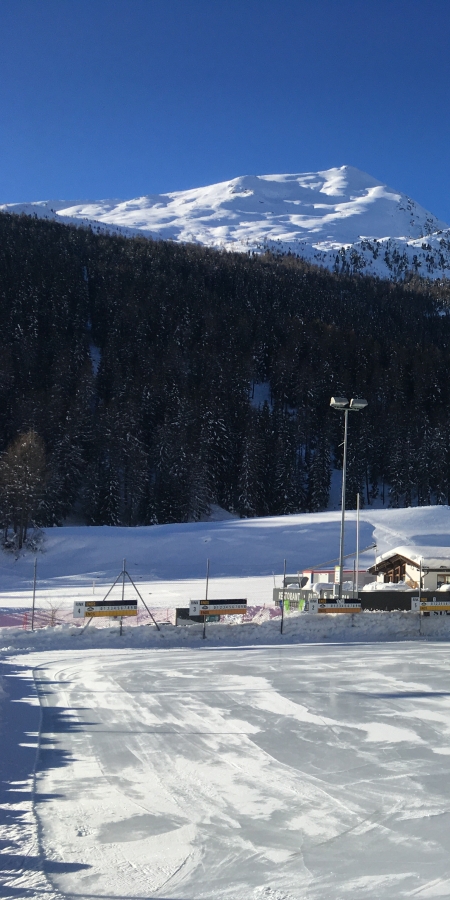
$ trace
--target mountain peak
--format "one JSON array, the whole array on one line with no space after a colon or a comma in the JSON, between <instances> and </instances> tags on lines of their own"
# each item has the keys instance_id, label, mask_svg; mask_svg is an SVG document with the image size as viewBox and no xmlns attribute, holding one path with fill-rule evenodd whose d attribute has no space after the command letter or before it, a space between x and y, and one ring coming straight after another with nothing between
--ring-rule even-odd
<instances>
[{"instance_id":1,"label":"mountain peak","mask_svg":"<svg viewBox=\"0 0 450 900\"><path fill-rule=\"evenodd\" d=\"M344 264L359 270L390 277L394 275L388 254L402 258L401 272L422 268L420 239L430 235L438 257L442 250L442 231L447 232L448 226L407 196L353 166L344 165L314 172L266 175L244 175L231 180L194 189L144 196L128 200L72 201L43 201L26 204L10 204L0 207L5 211L32 214L119 232L132 236L138 234L156 238L198 243L230 250L259 252L269 249L281 252L290 252L331 268ZM450 240L446 233L449 260L440 271L440 277L450 271Z\"/></svg>"}]
</instances>

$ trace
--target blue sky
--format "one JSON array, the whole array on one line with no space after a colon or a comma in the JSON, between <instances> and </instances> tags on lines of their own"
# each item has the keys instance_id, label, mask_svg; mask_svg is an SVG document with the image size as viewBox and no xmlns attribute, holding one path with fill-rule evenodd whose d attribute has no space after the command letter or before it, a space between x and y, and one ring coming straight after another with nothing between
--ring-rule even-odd
<instances>
[{"instance_id":1,"label":"blue sky","mask_svg":"<svg viewBox=\"0 0 450 900\"><path fill-rule=\"evenodd\" d=\"M35 200L122 197L189 188L242 175L315 170L343 164L355 165L409 195L450 224L450 109L450 0L287 0L0 0L0 202Z\"/></svg>"}]
</instances>

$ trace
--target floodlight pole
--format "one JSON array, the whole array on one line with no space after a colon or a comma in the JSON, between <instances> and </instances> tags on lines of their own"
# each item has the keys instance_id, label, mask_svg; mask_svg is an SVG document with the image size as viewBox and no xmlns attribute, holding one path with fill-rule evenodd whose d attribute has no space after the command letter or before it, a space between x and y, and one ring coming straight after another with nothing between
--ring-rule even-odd
<instances>
[{"instance_id":1,"label":"floodlight pole","mask_svg":"<svg viewBox=\"0 0 450 900\"><path fill-rule=\"evenodd\" d=\"M342 482L341 507L340 545L339 570L339 602L342 602L343 584L344 545L345 519L346 480L347 450L348 426L348 414L349 410L347 407L344 411L344 448L343 459Z\"/></svg>"},{"instance_id":2,"label":"floodlight pole","mask_svg":"<svg viewBox=\"0 0 450 900\"><path fill-rule=\"evenodd\" d=\"M206 584L205 599L207 602L208 598L209 576L210 561L208 557L207 561L206 578ZM206 637L206 611L207 607L205 607L205 614L203 618L203 629L202 638L205 639Z\"/></svg>"},{"instance_id":3,"label":"floodlight pole","mask_svg":"<svg viewBox=\"0 0 450 900\"><path fill-rule=\"evenodd\" d=\"M348 421L348 415L349 411L359 411L367 406L367 400L360 398L354 398L349 401L346 397L331 397L330 406L339 411L344 412L344 448L343 457L342 480L341 515L340 542L339 567L339 602L342 602L343 582L344 546L345 518L346 477L347 455Z\"/></svg>"},{"instance_id":4,"label":"floodlight pole","mask_svg":"<svg viewBox=\"0 0 450 900\"><path fill-rule=\"evenodd\" d=\"M356 541L356 599L358 599L359 585L359 540L360 518L360 494L358 491L357 496L357 518Z\"/></svg>"}]
</instances>

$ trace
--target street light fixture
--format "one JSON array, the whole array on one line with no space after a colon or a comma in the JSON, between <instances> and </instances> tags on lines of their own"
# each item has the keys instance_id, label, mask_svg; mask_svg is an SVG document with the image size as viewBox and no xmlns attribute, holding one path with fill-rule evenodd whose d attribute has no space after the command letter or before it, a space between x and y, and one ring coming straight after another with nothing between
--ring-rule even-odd
<instances>
[{"instance_id":1,"label":"street light fixture","mask_svg":"<svg viewBox=\"0 0 450 900\"><path fill-rule=\"evenodd\" d=\"M355 398L350 400L350 409L356 411L362 410L363 409L367 407L368 403L368 401L364 399L360 398Z\"/></svg>"},{"instance_id":2,"label":"street light fixture","mask_svg":"<svg viewBox=\"0 0 450 900\"><path fill-rule=\"evenodd\" d=\"M343 582L344 542L345 518L346 473L347 457L348 416L349 411L359 411L367 407L368 401L361 398L353 398L349 400L344 397L331 397L330 406L338 411L344 412L344 447L342 477L341 514L340 545L339 570L339 601L342 602Z\"/></svg>"}]
</instances>

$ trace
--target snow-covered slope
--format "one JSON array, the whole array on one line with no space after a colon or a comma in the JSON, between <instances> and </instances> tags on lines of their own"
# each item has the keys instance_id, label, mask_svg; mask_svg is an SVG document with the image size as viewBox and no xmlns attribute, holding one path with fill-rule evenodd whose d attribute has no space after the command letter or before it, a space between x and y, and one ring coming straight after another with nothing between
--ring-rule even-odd
<instances>
[{"instance_id":1,"label":"snow-covered slope","mask_svg":"<svg viewBox=\"0 0 450 900\"><path fill-rule=\"evenodd\" d=\"M43 542L38 557L39 588L51 591L70 587L91 590L94 578L97 585L110 584L120 571L124 555L134 581L148 585L148 592L152 592L152 604L157 598L152 586L157 582L178 582L179 586L186 580L204 582L206 559L210 558L211 585L217 579L245 579L269 576L268 597L261 598L264 603L272 602L273 572L279 577L286 557L288 571L295 572L312 567L316 569L328 559L333 566L339 554L340 511L303 514L197 523L145 526L137 528L86 526L45 529ZM365 548L376 543L378 555L401 545L409 547L411 553L437 557L450 555L450 506L431 506L414 508L376 510L370 507L362 510L360 524L360 548ZM34 554L26 551L16 559L14 555L0 550L0 596L2 605L10 592L29 591L32 584ZM346 511L345 554L353 554L356 547L356 512ZM361 567L368 567L374 563L374 549L361 554Z\"/></svg>"},{"instance_id":2,"label":"snow-covered slope","mask_svg":"<svg viewBox=\"0 0 450 900\"><path fill-rule=\"evenodd\" d=\"M67 223L90 224L100 229L130 235L140 234L157 238L188 242L243 252L269 249L293 253L320 265L339 271L360 271L392 278L402 277L409 270L431 278L446 277L450 274L450 228L406 195L392 189L356 168L344 166L314 173L277 175L247 176L192 190L145 196L130 200L72 201L48 201L0 206L4 211L57 219Z\"/></svg>"}]
</instances>

